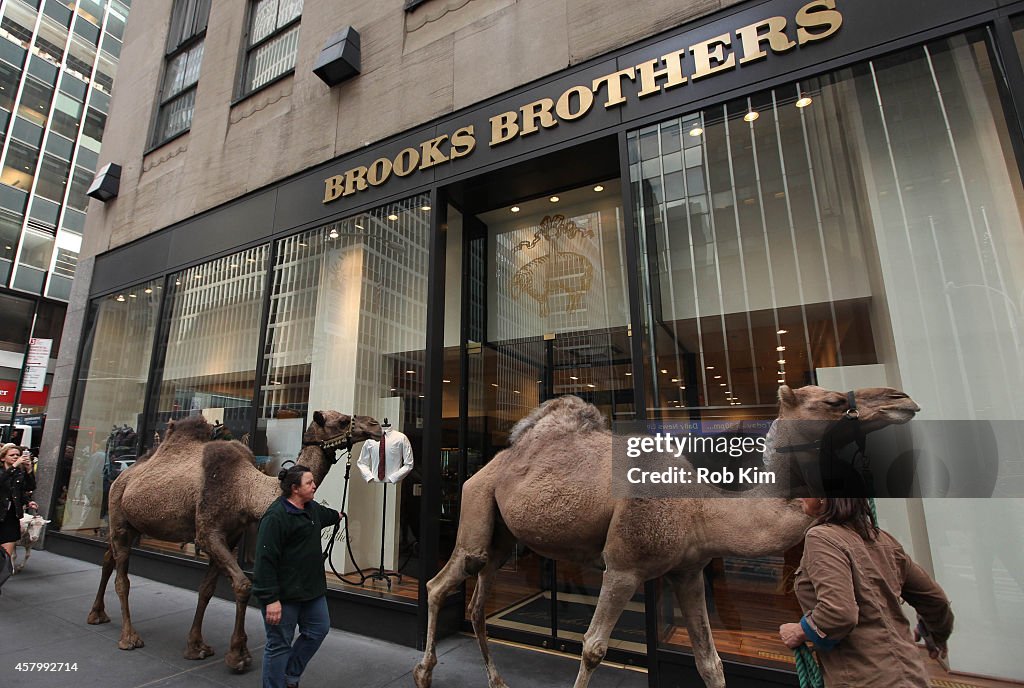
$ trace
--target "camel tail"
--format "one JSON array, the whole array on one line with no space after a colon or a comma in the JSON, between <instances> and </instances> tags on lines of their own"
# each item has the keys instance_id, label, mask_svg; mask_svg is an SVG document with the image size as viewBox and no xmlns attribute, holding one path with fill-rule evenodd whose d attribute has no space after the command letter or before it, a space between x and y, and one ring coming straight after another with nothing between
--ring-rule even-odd
<instances>
[{"instance_id":1,"label":"camel tail","mask_svg":"<svg viewBox=\"0 0 1024 688\"><path fill-rule=\"evenodd\" d=\"M522 438L539 428L557 433L577 433L607 430L606 419L595 406L575 396L566 395L544 402L514 426L509 437L509 444L514 445Z\"/></svg>"}]
</instances>

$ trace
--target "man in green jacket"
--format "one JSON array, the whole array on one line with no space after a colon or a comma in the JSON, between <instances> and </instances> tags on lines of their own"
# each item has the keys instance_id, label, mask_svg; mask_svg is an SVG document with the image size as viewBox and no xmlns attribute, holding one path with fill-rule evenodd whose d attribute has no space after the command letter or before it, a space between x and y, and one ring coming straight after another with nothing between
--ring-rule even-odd
<instances>
[{"instance_id":1,"label":"man in green jacket","mask_svg":"<svg viewBox=\"0 0 1024 688\"><path fill-rule=\"evenodd\" d=\"M260 522L256 551L253 594L264 606L266 637L262 676L263 688L290 688L298 685L301 674L329 631L330 621L326 600L326 580L321 549L321 530L339 522L341 514L312 501L317 486L308 467L297 465L279 473L282 495L267 509ZM293 644L296 624L300 634Z\"/></svg>"}]
</instances>

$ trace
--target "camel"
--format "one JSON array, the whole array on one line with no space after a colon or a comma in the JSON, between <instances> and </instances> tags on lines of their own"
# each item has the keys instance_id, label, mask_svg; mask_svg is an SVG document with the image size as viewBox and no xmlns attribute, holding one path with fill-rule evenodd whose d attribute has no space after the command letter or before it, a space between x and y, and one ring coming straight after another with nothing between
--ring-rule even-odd
<instances>
[{"instance_id":1,"label":"camel","mask_svg":"<svg viewBox=\"0 0 1024 688\"><path fill-rule=\"evenodd\" d=\"M258 520L280 494L278 479L261 473L249 448L237 441L211 440L212 427L201 415L169 422L166 436L157 448L121 474L111 485L109 500L109 545L104 557L100 585L87 621L90 625L110 622L104 608L104 590L116 566L115 586L122 610L122 628L118 648L128 651L145 645L132 624L128 602L130 585L127 573L131 546L144 534L168 542L194 542L210 557L210 565L200 585L198 603L183 655L187 659L203 659L215 653L202 639L202 619L221 572L230 578L236 601L235 625L225 662L233 671L244 672L252 664L243 623L251 585L232 553L247 527ZM381 437L378 421L366 416L350 416L333 411L316 411L303 436L303 447L295 462L309 467L319 485L335 460L335 451L348 443Z\"/></svg>"},{"instance_id":2,"label":"camel","mask_svg":"<svg viewBox=\"0 0 1024 688\"><path fill-rule=\"evenodd\" d=\"M441 571L428 584L428 626L425 652L413 673L416 688L430 688L436 662L436 627L438 611L446 596L469 576L477 576L469 613L485 664L490 688L506 688L488 651L484 606L491 579L518 541L544 557L595 566L603 571L603 581L596 609L586 634L575 688L585 688L607 651L609 636L628 601L645 581L663 576L669 578L683 614L699 672L707 687L725 688L723 666L714 645L707 614L702 571L712 558L732 555L758 558L799 544L811 520L802 513L798 499L759 497L775 490L759 486L745 494L758 496L726 499L711 487L694 491L698 498L612 498L612 437L599 410L573 395L546 401L514 427L506 447L463 486L461 516L454 553ZM867 388L853 391L857 409L851 413L847 395L812 385L798 389L779 388L779 421L834 421L858 413L862 433L868 433L888 425L906 423L921 409L907 394L892 388ZM763 461L769 466L781 464L780 449L791 455L818 451L814 443L832 422L776 422L769 436Z\"/></svg>"}]
</instances>

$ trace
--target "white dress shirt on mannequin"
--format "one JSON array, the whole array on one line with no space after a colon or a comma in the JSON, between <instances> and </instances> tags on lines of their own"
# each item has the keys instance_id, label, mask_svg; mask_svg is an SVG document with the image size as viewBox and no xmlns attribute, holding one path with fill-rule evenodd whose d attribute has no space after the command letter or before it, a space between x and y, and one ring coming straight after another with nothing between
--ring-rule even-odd
<instances>
[{"instance_id":1,"label":"white dress shirt on mannequin","mask_svg":"<svg viewBox=\"0 0 1024 688\"><path fill-rule=\"evenodd\" d=\"M401 432L392 428L384 428L385 472L385 483L398 483L413 469L414 457L409 438ZM371 439L364 442L357 464L366 482L381 482L378 478L378 470L380 457L379 442Z\"/></svg>"}]
</instances>

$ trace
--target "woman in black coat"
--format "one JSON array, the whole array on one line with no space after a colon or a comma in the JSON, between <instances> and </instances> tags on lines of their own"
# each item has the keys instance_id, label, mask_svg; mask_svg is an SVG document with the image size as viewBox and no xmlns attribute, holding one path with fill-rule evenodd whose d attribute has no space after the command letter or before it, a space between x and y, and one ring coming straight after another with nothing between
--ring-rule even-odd
<instances>
[{"instance_id":1,"label":"woman in black coat","mask_svg":"<svg viewBox=\"0 0 1024 688\"><path fill-rule=\"evenodd\" d=\"M21 537L20 520L24 514L25 507L34 509L38 508L37 502L31 500L31 496L36 486L31 457L14 444L10 443L0 446L0 512L0 544L13 559L15 544Z\"/></svg>"}]
</instances>

